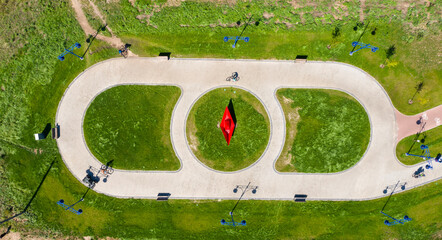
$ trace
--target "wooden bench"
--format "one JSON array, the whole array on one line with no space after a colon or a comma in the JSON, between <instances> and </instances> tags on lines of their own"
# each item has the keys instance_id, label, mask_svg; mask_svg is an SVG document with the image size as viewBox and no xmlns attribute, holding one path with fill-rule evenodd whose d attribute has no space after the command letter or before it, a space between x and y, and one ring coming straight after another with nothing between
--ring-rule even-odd
<instances>
[{"instance_id":1,"label":"wooden bench","mask_svg":"<svg viewBox=\"0 0 442 240\"><path fill-rule=\"evenodd\" d=\"M60 128L58 124L56 124L55 128L52 128L52 138L54 139L58 139L60 136Z\"/></svg>"}]
</instances>

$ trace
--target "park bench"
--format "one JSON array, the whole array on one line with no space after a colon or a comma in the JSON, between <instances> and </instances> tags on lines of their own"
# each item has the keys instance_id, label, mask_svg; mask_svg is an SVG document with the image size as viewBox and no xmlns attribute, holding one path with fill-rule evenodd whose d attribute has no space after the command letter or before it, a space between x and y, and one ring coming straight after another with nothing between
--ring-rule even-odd
<instances>
[{"instance_id":1,"label":"park bench","mask_svg":"<svg viewBox=\"0 0 442 240\"><path fill-rule=\"evenodd\" d=\"M307 197L307 195L305 194L295 194L294 199L295 202L305 202Z\"/></svg>"},{"instance_id":2,"label":"park bench","mask_svg":"<svg viewBox=\"0 0 442 240\"><path fill-rule=\"evenodd\" d=\"M157 201L167 201L169 198L171 194L169 193L158 193L157 197Z\"/></svg>"},{"instance_id":3,"label":"park bench","mask_svg":"<svg viewBox=\"0 0 442 240\"><path fill-rule=\"evenodd\" d=\"M54 139L58 139L60 136L60 129L58 124L56 124L55 128L52 128L52 138Z\"/></svg>"},{"instance_id":4,"label":"park bench","mask_svg":"<svg viewBox=\"0 0 442 240\"><path fill-rule=\"evenodd\" d=\"M306 63L307 61L308 55L297 55L295 61L297 63Z\"/></svg>"}]
</instances>

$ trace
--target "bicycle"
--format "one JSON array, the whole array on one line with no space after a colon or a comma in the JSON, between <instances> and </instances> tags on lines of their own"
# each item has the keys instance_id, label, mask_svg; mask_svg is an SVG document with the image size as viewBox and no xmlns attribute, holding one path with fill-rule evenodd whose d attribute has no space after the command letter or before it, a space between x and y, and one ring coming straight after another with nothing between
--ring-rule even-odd
<instances>
[{"instance_id":1,"label":"bicycle","mask_svg":"<svg viewBox=\"0 0 442 240\"><path fill-rule=\"evenodd\" d=\"M102 165L101 168L101 172L105 175L109 175L113 173L114 171L114 169L112 167L104 165Z\"/></svg>"},{"instance_id":2,"label":"bicycle","mask_svg":"<svg viewBox=\"0 0 442 240\"><path fill-rule=\"evenodd\" d=\"M239 77L237 72L232 73L232 76L227 77L226 80L227 81L231 81L231 80L235 82L235 81L239 81L240 79L240 77Z\"/></svg>"}]
</instances>

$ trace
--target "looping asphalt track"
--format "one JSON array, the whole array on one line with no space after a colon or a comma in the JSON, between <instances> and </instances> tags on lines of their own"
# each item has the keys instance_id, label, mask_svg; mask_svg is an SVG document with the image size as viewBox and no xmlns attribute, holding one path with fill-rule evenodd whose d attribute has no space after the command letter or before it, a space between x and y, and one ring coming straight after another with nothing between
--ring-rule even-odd
<instances>
[{"instance_id":1,"label":"looping asphalt track","mask_svg":"<svg viewBox=\"0 0 442 240\"><path fill-rule=\"evenodd\" d=\"M376 80L364 71L351 65L333 62L317 62L297 63L291 61L232 60L194 59L137 58L118 58L101 62L89 68L79 75L69 86L60 102L55 121L60 125L61 135L57 142L63 161L75 177L80 181L86 176L86 170L91 166L98 168L102 165L90 152L85 142L83 132L83 120L88 107L95 97L105 90L118 85L128 84L173 85L181 88L181 96L173 110L171 126L171 138L176 153L181 162L181 168L176 172L115 170L106 183L101 180L93 190L107 195L122 198L155 198L159 192L171 193L171 198L192 199L236 199L239 195L232 192L236 185L251 183L258 187L256 194L249 192L243 197L247 199L293 199L294 194L307 194L309 200L364 200L387 196L382 192L386 187L400 182L405 184L405 190L413 188L442 178L442 164L434 163L434 170L425 170L426 177L417 179L412 178L412 174L421 164L413 166L405 166L396 159L395 150L397 135L397 127L394 108L386 92ZM341 90L350 94L362 104L369 116L371 128L371 139L367 150L363 157L355 166L342 172L329 174L279 173L274 168L274 164L283 147L285 135L285 121L283 112L275 96L276 90L283 87L298 88L325 88ZM271 123L271 136L266 150L259 160L249 167L240 171L225 173L212 170L200 163L193 155L187 144L185 127L188 113L197 99L212 88L235 86L249 91L259 99L265 107ZM238 72L241 78L238 82L225 82L225 78L233 72Z\"/></svg>"}]
</instances>

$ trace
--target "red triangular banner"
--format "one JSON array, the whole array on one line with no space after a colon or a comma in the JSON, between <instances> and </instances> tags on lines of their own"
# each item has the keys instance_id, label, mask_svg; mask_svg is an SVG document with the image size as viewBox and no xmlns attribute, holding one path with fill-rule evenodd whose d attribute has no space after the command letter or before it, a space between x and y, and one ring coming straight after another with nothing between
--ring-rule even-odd
<instances>
[{"instance_id":1,"label":"red triangular banner","mask_svg":"<svg viewBox=\"0 0 442 240\"><path fill-rule=\"evenodd\" d=\"M230 144L231 137L232 137L235 126L235 124L232 118L229 110L228 107L226 107L222 120L220 124L220 127L228 145Z\"/></svg>"}]
</instances>

